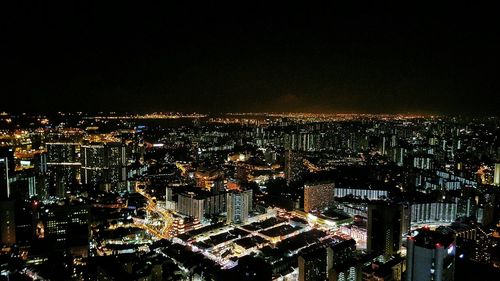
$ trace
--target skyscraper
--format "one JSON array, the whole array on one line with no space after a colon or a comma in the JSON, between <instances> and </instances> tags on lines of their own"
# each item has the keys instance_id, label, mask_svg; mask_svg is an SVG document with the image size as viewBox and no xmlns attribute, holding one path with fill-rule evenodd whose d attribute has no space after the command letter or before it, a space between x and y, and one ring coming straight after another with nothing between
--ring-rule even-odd
<instances>
[{"instance_id":1,"label":"skyscraper","mask_svg":"<svg viewBox=\"0 0 500 281\"><path fill-rule=\"evenodd\" d=\"M299 276L299 281L320 280L325 280L327 276L327 256L325 248L318 248L313 250L304 252L300 254L298 258Z\"/></svg>"},{"instance_id":2,"label":"skyscraper","mask_svg":"<svg viewBox=\"0 0 500 281\"><path fill-rule=\"evenodd\" d=\"M303 168L303 158L301 154L297 152L291 150L287 150L285 156L285 177L288 185L292 182L298 181L302 178Z\"/></svg>"},{"instance_id":3,"label":"skyscraper","mask_svg":"<svg viewBox=\"0 0 500 281\"><path fill-rule=\"evenodd\" d=\"M46 241L49 245L59 249L70 247L88 247L88 246L90 211L90 205L85 204L79 203L67 203L63 205L55 204L46 205L42 206L36 214L37 228L36 226L35 236L43 241Z\"/></svg>"},{"instance_id":4,"label":"skyscraper","mask_svg":"<svg viewBox=\"0 0 500 281\"><path fill-rule=\"evenodd\" d=\"M494 174L494 185L496 186L500 186L500 163L496 163L495 165Z\"/></svg>"},{"instance_id":5,"label":"skyscraper","mask_svg":"<svg viewBox=\"0 0 500 281\"><path fill-rule=\"evenodd\" d=\"M105 170L107 170L106 161L106 151L104 143L95 143L82 145L81 152L82 184L96 184L104 182Z\"/></svg>"},{"instance_id":6,"label":"skyscraper","mask_svg":"<svg viewBox=\"0 0 500 281\"><path fill-rule=\"evenodd\" d=\"M400 249L402 241L401 234L403 218L403 206L398 204L393 204L382 202L384 203L372 203L368 205L367 248L368 252L380 253L387 257L396 254Z\"/></svg>"},{"instance_id":7,"label":"skyscraper","mask_svg":"<svg viewBox=\"0 0 500 281\"><path fill-rule=\"evenodd\" d=\"M13 200L5 201L0 201L0 243L8 245L16 244L16 236L15 213L15 203Z\"/></svg>"},{"instance_id":8,"label":"skyscraper","mask_svg":"<svg viewBox=\"0 0 500 281\"><path fill-rule=\"evenodd\" d=\"M124 144L117 142L100 142L96 143L85 144L81 146L81 151L82 183L95 185L102 184L110 184L121 189L126 180L127 174L126 170L127 158L126 148Z\"/></svg>"},{"instance_id":9,"label":"skyscraper","mask_svg":"<svg viewBox=\"0 0 500 281\"><path fill-rule=\"evenodd\" d=\"M252 194L253 196L252 190L248 190L244 191L234 191L227 193L227 198L226 202L227 206L227 222L230 223L237 223L235 224L244 223L247 221L249 212L251 210L252 198Z\"/></svg>"},{"instance_id":10,"label":"skyscraper","mask_svg":"<svg viewBox=\"0 0 500 281\"><path fill-rule=\"evenodd\" d=\"M81 164L79 160L78 154L80 150L80 143L76 142L48 142L46 145L47 152L46 161L47 171L49 175L50 181L52 187L49 193L56 196L63 197L68 186L79 180L80 174L80 168Z\"/></svg>"},{"instance_id":11,"label":"skyscraper","mask_svg":"<svg viewBox=\"0 0 500 281\"><path fill-rule=\"evenodd\" d=\"M199 220L202 220L204 216L204 210L205 198L196 194L191 192L184 194L178 194L177 209L178 212L187 216L193 217Z\"/></svg>"},{"instance_id":12,"label":"skyscraper","mask_svg":"<svg viewBox=\"0 0 500 281\"><path fill-rule=\"evenodd\" d=\"M427 228L422 228L414 232L412 236L408 238L406 281L425 281L429 280L442 281L450 281L454 280L455 257L455 240L454 236L451 232L447 232L444 228L439 228L434 231Z\"/></svg>"},{"instance_id":13,"label":"skyscraper","mask_svg":"<svg viewBox=\"0 0 500 281\"><path fill-rule=\"evenodd\" d=\"M6 199L10 198L11 194L11 187L10 180L13 175L15 166L14 161L14 156L12 148L6 147L0 147L0 199Z\"/></svg>"}]
</instances>

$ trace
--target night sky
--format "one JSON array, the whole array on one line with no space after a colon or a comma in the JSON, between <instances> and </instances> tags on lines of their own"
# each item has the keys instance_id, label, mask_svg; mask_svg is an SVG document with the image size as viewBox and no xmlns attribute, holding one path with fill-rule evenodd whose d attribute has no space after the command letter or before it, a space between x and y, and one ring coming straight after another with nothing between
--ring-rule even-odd
<instances>
[{"instance_id":1,"label":"night sky","mask_svg":"<svg viewBox=\"0 0 500 281\"><path fill-rule=\"evenodd\" d=\"M221 4L217 1L206 1L202 4L192 1L150 1L62 1L46 0L42 1L2 1L0 14L3 37L0 42L2 77L0 81L0 110L35 112L70 111L118 111L141 112L157 111L238 112L285 111L309 112L499 114L499 81L500 23L494 7L465 5L454 3L438 6L433 3L428 5L397 7L364 1L349 1L350 5L297 4L293 1L264 1L264 5L253 1L234 1L240 4Z\"/></svg>"}]
</instances>

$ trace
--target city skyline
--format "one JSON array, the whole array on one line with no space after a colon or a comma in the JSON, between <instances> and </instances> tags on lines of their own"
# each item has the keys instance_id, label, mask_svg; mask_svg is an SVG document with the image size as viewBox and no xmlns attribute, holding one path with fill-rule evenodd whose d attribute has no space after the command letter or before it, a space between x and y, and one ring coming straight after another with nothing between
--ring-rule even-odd
<instances>
[{"instance_id":1,"label":"city skyline","mask_svg":"<svg viewBox=\"0 0 500 281\"><path fill-rule=\"evenodd\" d=\"M92 280L173 281L459 281L500 279L500 80L498 76L500 49L497 8L477 3L420 3L407 6L377 1L312 2L272 1L223 1L25 0L0 4L0 265L0 281L88 281Z\"/></svg>"}]
</instances>

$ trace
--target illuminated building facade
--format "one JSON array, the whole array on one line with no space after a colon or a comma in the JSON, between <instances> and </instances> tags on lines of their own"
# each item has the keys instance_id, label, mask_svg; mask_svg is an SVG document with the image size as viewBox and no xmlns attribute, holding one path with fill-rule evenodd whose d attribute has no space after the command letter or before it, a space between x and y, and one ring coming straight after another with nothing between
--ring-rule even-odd
<instances>
[{"instance_id":1,"label":"illuminated building facade","mask_svg":"<svg viewBox=\"0 0 500 281\"><path fill-rule=\"evenodd\" d=\"M179 194L177 204L177 211L182 214L188 216L201 220L206 216L216 215L226 211L226 193L214 194L196 194L193 192L189 192L187 193ZM173 201L166 200L167 204Z\"/></svg>"},{"instance_id":2,"label":"illuminated building facade","mask_svg":"<svg viewBox=\"0 0 500 281\"><path fill-rule=\"evenodd\" d=\"M448 222L450 223L455 221L457 217L457 204L448 202L435 202L431 203L413 204L411 207L411 223L424 223L439 222L441 223Z\"/></svg>"},{"instance_id":3,"label":"illuminated building facade","mask_svg":"<svg viewBox=\"0 0 500 281\"><path fill-rule=\"evenodd\" d=\"M60 197L64 197L65 192L68 186L73 183L78 181L80 177L80 170L81 164L79 159L80 143L72 142L50 142L46 144L47 153L46 160L47 170L49 175L50 189L46 193Z\"/></svg>"},{"instance_id":4,"label":"illuminated building facade","mask_svg":"<svg viewBox=\"0 0 500 281\"><path fill-rule=\"evenodd\" d=\"M303 172L304 168L303 162L303 158L301 154L297 152L290 150L288 150L285 155L285 177L289 185L292 182L299 181L302 177Z\"/></svg>"},{"instance_id":5,"label":"illuminated building facade","mask_svg":"<svg viewBox=\"0 0 500 281\"><path fill-rule=\"evenodd\" d=\"M500 163L495 163L494 174L494 185L496 186L500 186Z\"/></svg>"},{"instance_id":6,"label":"illuminated building facade","mask_svg":"<svg viewBox=\"0 0 500 281\"><path fill-rule=\"evenodd\" d=\"M202 220L204 216L204 198L198 196L193 193L189 193L185 194L178 194L177 211L181 214L195 218L199 220Z\"/></svg>"},{"instance_id":7,"label":"illuminated building facade","mask_svg":"<svg viewBox=\"0 0 500 281\"><path fill-rule=\"evenodd\" d=\"M385 197L388 197L389 193L387 190L379 189L362 188L346 187L339 187L335 188L335 197L340 198L348 196L361 197L359 198L366 199L364 198L371 200L378 200Z\"/></svg>"},{"instance_id":8,"label":"illuminated building facade","mask_svg":"<svg viewBox=\"0 0 500 281\"><path fill-rule=\"evenodd\" d=\"M108 143L101 142L97 143L86 144L81 146L81 165L82 171L81 173L82 183L87 184L99 185L100 184L110 184L115 188L122 189L126 186L127 173L126 169L127 163L127 154L126 147L121 143L108 142Z\"/></svg>"},{"instance_id":9,"label":"illuminated building facade","mask_svg":"<svg viewBox=\"0 0 500 281\"><path fill-rule=\"evenodd\" d=\"M10 198L11 194L11 178L13 175L15 166L14 161L14 155L12 149L8 147L0 147L0 200Z\"/></svg>"},{"instance_id":10,"label":"illuminated building facade","mask_svg":"<svg viewBox=\"0 0 500 281\"><path fill-rule=\"evenodd\" d=\"M234 191L227 193L227 223L233 223L237 224L246 222L248 218L249 212L251 210L252 206L253 193L252 190L248 190L244 191L239 191L241 192Z\"/></svg>"},{"instance_id":11,"label":"illuminated building facade","mask_svg":"<svg viewBox=\"0 0 500 281\"><path fill-rule=\"evenodd\" d=\"M82 145L81 150L81 169L82 167L81 175L83 184L97 184L105 181L105 170L107 170L106 159L106 149L104 144L100 143L98 144L90 144Z\"/></svg>"},{"instance_id":12,"label":"illuminated building facade","mask_svg":"<svg viewBox=\"0 0 500 281\"><path fill-rule=\"evenodd\" d=\"M304 211L309 212L313 210L318 210L334 205L334 193L335 187L334 183L324 183L326 184L304 185Z\"/></svg>"}]
</instances>

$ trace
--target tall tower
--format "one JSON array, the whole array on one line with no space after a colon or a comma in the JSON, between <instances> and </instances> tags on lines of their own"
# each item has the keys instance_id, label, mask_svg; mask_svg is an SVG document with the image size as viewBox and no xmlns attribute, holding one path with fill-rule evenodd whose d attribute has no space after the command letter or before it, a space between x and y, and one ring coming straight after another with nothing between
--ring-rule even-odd
<instances>
[{"instance_id":1,"label":"tall tower","mask_svg":"<svg viewBox=\"0 0 500 281\"><path fill-rule=\"evenodd\" d=\"M0 147L0 199L7 199L11 197L11 191L10 180L13 176L15 166L14 161L14 156L12 148L6 147Z\"/></svg>"},{"instance_id":2,"label":"tall tower","mask_svg":"<svg viewBox=\"0 0 500 281\"><path fill-rule=\"evenodd\" d=\"M496 163L495 165L494 174L494 185L496 186L500 186L500 163Z\"/></svg>"},{"instance_id":3,"label":"tall tower","mask_svg":"<svg viewBox=\"0 0 500 281\"><path fill-rule=\"evenodd\" d=\"M76 142L49 142L45 144L47 150L46 161L47 171L50 176L50 181L53 187L52 194L60 197L64 196L67 186L79 179L80 168L81 164L78 158L78 154L80 150L80 143Z\"/></svg>"},{"instance_id":4,"label":"tall tower","mask_svg":"<svg viewBox=\"0 0 500 281\"><path fill-rule=\"evenodd\" d=\"M0 201L0 243L4 244L11 245L16 243L16 236L15 213L15 203L12 199L8 201Z\"/></svg>"},{"instance_id":5,"label":"tall tower","mask_svg":"<svg viewBox=\"0 0 500 281\"><path fill-rule=\"evenodd\" d=\"M82 183L87 184L111 184L116 187L121 185L120 189L123 189L126 181L127 174L126 170L127 158L126 149L125 145L119 142L95 142L97 143L86 144L81 146Z\"/></svg>"},{"instance_id":6,"label":"tall tower","mask_svg":"<svg viewBox=\"0 0 500 281\"><path fill-rule=\"evenodd\" d=\"M455 239L453 234L437 229L435 232L427 228L423 228L416 231L414 235L408 238L407 257L407 262L406 281L428 281L432 280L441 281L454 281L455 255Z\"/></svg>"},{"instance_id":7,"label":"tall tower","mask_svg":"<svg viewBox=\"0 0 500 281\"><path fill-rule=\"evenodd\" d=\"M249 211L251 210L252 202L252 190L247 190L240 192L235 192L235 191L227 193L227 198L226 202L227 206L227 223L234 223L238 224L247 222Z\"/></svg>"},{"instance_id":8,"label":"tall tower","mask_svg":"<svg viewBox=\"0 0 500 281\"><path fill-rule=\"evenodd\" d=\"M327 256L325 248L319 248L307 252L301 253L298 258L299 276L299 281L318 280L325 280L327 276Z\"/></svg>"},{"instance_id":9,"label":"tall tower","mask_svg":"<svg viewBox=\"0 0 500 281\"><path fill-rule=\"evenodd\" d=\"M287 184L300 180L302 176L303 170L303 159L301 154L297 152L291 150L287 150L285 156L285 177L287 181Z\"/></svg>"},{"instance_id":10,"label":"tall tower","mask_svg":"<svg viewBox=\"0 0 500 281\"><path fill-rule=\"evenodd\" d=\"M403 219L403 206L398 204L391 204L383 202L385 203L373 203L368 205L368 218L367 241L367 251L383 254L385 257L389 257L397 253L400 249L402 242L401 234Z\"/></svg>"}]
</instances>

